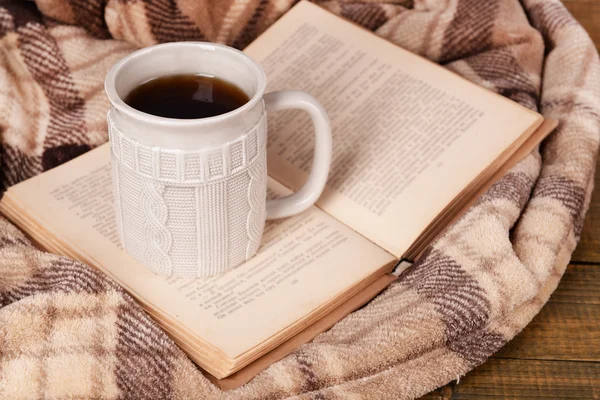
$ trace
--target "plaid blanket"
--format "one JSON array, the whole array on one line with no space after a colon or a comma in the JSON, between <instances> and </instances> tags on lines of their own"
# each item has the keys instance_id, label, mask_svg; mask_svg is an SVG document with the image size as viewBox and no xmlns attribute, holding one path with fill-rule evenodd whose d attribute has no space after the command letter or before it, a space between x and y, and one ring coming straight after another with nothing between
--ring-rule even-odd
<instances>
[{"instance_id":1,"label":"plaid blanket","mask_svg":"<svg viewBox=\"0 0 600 400\"><path fill-rule=\"evenodd\" d=\"M0 399L50 398L155 399L222 398L404 399L419 396L470 371L516 335L538 312L558 284L578 240L589 201L600 134L600 65L596 49L583 29L557 0L364 0L319 1L321 6L367 27L388 40L438 62L466 78L560 121L559 127L540 148L511 170L429 249L425 257L372 302L257 376L253 381L235 391L223 392L215 388L125 292L103 275L78 262L39 251L14 226L0 218ZM5 188L66 161L108 140L105 113L109 104L103 92L103 77L111 65L133 49L161 42L181 40L209 40L243 48L294 4L293 0L38 0L0 2L0 188Z\"/></svg>"}]
</instances>

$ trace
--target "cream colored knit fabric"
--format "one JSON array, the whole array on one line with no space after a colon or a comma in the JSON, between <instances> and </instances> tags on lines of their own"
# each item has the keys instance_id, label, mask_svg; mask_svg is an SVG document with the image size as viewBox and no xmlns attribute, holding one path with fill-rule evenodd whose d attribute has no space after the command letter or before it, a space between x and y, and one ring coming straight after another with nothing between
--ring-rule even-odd
<instances>
[{"instance_id":1,"label":"cream colored knit fabric","mask_svg":"<svg viewBox=\"0 0 600 400\"><path fill-rule=\"evenodd\" d=\"M156 273L169 276L208 276L218 274L236 266L254 255L259 246L266 217L266 117L264 113L255 126L235 140L213 148L191 151L147 146L127 136L108 118L117 222L123 246L131 255Z\"/></svg>"}]
</instances>

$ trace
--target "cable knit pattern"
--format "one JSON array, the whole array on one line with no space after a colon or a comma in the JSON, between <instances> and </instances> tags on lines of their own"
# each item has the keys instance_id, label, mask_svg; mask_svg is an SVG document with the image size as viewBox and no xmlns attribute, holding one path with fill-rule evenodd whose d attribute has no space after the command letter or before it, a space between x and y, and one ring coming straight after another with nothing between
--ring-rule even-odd
<instances>
[{"instance_id":1,"label":"cable knit pattern","mask_svg":"<svg viewBox=\"0 0 600 400\"><path fill-rule=\"evenodd\" d=\"M224 272L253 256L259 247L266 216L266 117L264 113L255 126L235 140L216 147L189 151L148 146L128 136L116 126L109 112L108 119L111 154L114 166L115 202L123 246L129 254L156 273L169 276L208 276Z\"/></svg>"},{"instance_id":2,"label":"cable knit pattern","mask_svg":"<svg viewBox=\"0 0 600 400\"><path fill-rule=\"evenodd\" d=\"M249 200L250 210L246 222L246 227L248 238L249 238L246 249L246 260L255 254L260 244L264 226L260 221L264 221L266 217L266 210L264 202L264 196L261 196L261 192L266 191L267 176L266 178L266 168L259 168L260 163L258 163L248 170L250 180L248 187L247 195Z\"/></svg>"},{"instance_id":3,"label":"cable knit pattern","mask_svg":"<svg viewBox=\"0 0 600 400\"><path fill-rule=\"evenodd\" d=\"M169 255L172 243L172 237L166 225L168 214L168 210L167 205L162 195L164 190L164 186L159 184L155 184L148 180L144 180L142 190L141 205L147 225L145 238L146 236L150 261L150 265L153 270L165 275L170 275L172 268L172 262Z\"/></svg>"}]
</instances>

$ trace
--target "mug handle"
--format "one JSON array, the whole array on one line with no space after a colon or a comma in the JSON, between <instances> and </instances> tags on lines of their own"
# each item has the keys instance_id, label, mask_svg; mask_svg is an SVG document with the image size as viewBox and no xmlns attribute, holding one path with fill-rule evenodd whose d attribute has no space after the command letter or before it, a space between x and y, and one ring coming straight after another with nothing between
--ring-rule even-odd
<instances>
[{"instance_id":1,"label":"mug handle","mask_svg":"<svg viewBox=\"0 0 600 400\"><path fill-rule=\"evenodd\" d=\"M313 161L310 173L307 180L302 188L289 196L270 200L266 202L267 219L276 219L291 216L306 210L315 203L323 192L328 177L332 155L332 138L330 122L325 110L315 98L307 93L293 90L269 92L264 97L267 112L289 109L299 109L308 112L313 122L315 133L315 145Z\"/></svg>"}]
</instances>

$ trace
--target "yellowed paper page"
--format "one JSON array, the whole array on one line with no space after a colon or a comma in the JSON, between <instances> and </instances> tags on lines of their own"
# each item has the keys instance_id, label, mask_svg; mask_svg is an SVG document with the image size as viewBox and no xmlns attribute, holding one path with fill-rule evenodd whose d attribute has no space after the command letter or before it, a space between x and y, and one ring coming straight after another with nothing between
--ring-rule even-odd
<instances>
[{"instance_id":1,"label":"yellowed paper page","mask_svg":"<svg viewBox=\"0 0 600 400\"><path fill-rule=\"evenodd\" d=\"M21 208L43 228L71 245L77 253L83 254L137 297L142 298L191 330L203 340L233 358L256 346L324 304L394 259L391 255L315 207L295 217L268 223L263 238L263 242L257 255L242 266L222 275L199 279L168 278L155 275L127 255L120 247L115 221L110 173L109 146L104 145L64 165L10 188L9 195L18 201ZM269 190L275 195L286 195L290 190L269 179Z\"/></svg>"},{"instance_id":2,"label":"yellowed paper page","mask_svg":"<svg viewBox=\"0 0 600 400\"><path fill-rule=\"evenodd\" d=\"M309 92L321 102L329 114L333 130L333 163L326 192L318 202L319 207L399 257L438 214L454 198L523 133L541 122L540 116L468 81L308 2L301 2L244 51L264 66L268 79L268 90L295 89ZM292 189L298 189L306 179L311 166L313 148L312 125L307 114L296 111L269 114L268 161L270 175Z\"/></svg>"}]
</instances>

